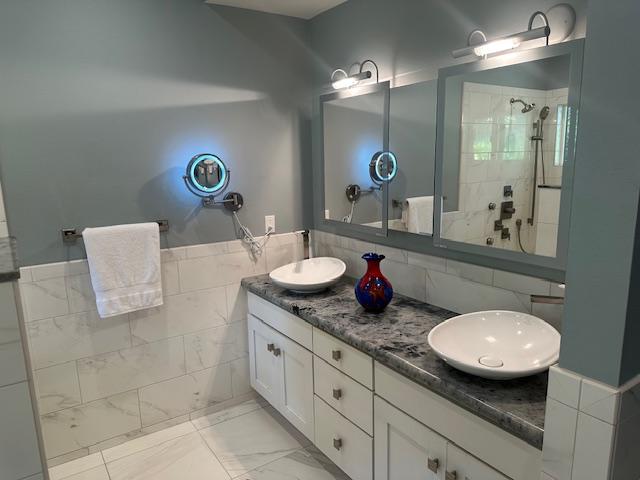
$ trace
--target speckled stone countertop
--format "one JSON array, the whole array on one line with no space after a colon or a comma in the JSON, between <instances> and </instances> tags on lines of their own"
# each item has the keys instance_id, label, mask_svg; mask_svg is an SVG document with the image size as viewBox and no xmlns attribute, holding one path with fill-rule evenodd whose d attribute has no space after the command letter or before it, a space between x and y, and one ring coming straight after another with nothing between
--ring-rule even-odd
<instances>
[{"instance_id":1,"label":"speckled stone countertop","mask_svg":"<svg viewBox=\"0 0 640 480\"><path fill-rule=\"evenodd\" d=\"M17 267L16 248L16 244L15 239L8 237L6 238L0 238L0 283L12 281L19 279L20 275L18 265Z\"/></svg>"},{"instance_id":2,"label":"speckled stone countertop","mask_svg":"<svg viewBox=\"0 0 640 480\"><path fill-rule=\"evenodd\" d=\"M272 284L266 274L242 280L243 286L249 291L294 314L316 327L334 336L374 358L375 360L532 445L538 449L542 449L547 383L547 373L509 381L490 381L454 369L438 358L428 345L427 336L432 327L457 314L440 308L396 294L392 302L382 314L371 314L364 311L355 299L352 280L347 279L323 293L308 295L295 294Z\"/></svg>"}]
</instances>

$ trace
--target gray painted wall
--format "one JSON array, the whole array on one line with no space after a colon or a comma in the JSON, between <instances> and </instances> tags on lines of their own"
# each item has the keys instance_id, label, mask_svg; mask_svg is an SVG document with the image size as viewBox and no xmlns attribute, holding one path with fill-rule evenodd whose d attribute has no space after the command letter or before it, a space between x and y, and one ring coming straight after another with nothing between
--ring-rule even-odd
<instances>
[{"instance_id":1,"label":"gray painted wall","mask_svg":"<svg viewBox=\"0 0 640 480\"><path fill-rule=\"evenodd\" d=\"M10 232L18 238L22 265L60 261L85 256L81 241L77 247L63 247L60 236L60 227L80 227L168 219L172 226L162 245L173 246L236 239L232 218L223 210L201 210L198 199L182 185L183 170L191 156L204 152L220 154L232 171L230 189L243 193L246 207L238 214L257 235L264 231L264 215L276 214L278 232L303 228L303 161L309 148L309 78L308 25L304 21L235 9L207 6L200 0L57 0L2 1L0 8L0 161Z\"/></svg>"},{"instance_id":2,"label":"gray painted wall","mask_svg":"<svg viewBox=\"0 0 640 480\"><path fill-rule=\"evenodd\" d=\"M638 298L640 266L638 262L640 243L637 231L640 176L640 144L637 139L640 128L640 101L637 92L640 69L640 57L626 46L637 45L637 20L640 16L640 3L636 0L618 0L614 6L603 0L590 0L589 5L589 29L585 52L583 82L568 260L566 277L567 285L561 361L562 366L613 385L619 385L640 373L640 339Z\"/></svg>"}]
</instances>

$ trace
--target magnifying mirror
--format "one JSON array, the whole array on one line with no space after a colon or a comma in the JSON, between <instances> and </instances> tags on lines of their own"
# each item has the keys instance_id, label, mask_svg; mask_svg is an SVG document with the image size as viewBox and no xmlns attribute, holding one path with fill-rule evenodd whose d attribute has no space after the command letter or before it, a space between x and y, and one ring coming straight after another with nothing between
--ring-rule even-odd
<instances>
[{"instance_id":1,"label":"magnifying mirror","mask_svg":"<svg viewBox=\"0 0 640 480\"><path fill-rule=\"evenodd\" d=\"M391 151L379 151L373 156L369 166L369 173L372 179L376 184L380 184L392 181L396 176L398 169L397 158Z\"/></svg>"},{"instance_id":2,"label":"magnifying mirror","mask_svg":"<svg viewBox=\"0 0 640 480\"><path fill-rule=\"evenodd\" d=\"M224 189L227 185L229 181L229 171L223 161L215 155L211 154L200 154L193 157L188 164L185 177L185 181L189 189L195 194L199 196L206 197L213 196Z\"/></svg>"}]
</instances>

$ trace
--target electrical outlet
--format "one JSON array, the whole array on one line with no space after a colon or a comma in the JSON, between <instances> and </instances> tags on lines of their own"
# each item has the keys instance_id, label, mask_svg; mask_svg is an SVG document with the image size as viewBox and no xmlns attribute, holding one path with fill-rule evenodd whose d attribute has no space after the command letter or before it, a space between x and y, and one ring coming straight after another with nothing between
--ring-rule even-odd
<instances>
[{"instance_id":1,"label":"electrical outlet","mask_svg":"<svg viewBox=\"0 0 640 480\"><path fill-rule=\"evenodd\" d=\"M267 232L270 230L275 233L276 225L275 215L268 215L266 216L265 217L265 232Z\"/></svg>"}]
</instances>

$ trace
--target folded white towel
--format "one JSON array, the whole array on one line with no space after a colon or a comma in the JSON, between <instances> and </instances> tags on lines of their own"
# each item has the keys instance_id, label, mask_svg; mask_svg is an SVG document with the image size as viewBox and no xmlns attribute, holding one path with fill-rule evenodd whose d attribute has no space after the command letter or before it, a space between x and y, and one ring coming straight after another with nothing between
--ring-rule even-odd
<instances>
[{"instance_id":1,"label":"folded white towel","mask_svg":"<svg viewBox=\"0 0 640 480\"><path fill-rule=\"evenodd\" d=\"M407 198L403 205L403 220L405 220L408 232L422 234L433 234L433 196L416 197Z\"/></svg>"},{"instance_id":2,"label":"folded white towel","mask_svg":"<svg viewBox=\"0 0 640 480\"><path fill-rule=\"evenodd\" d=\"M96 302L99 315L104 318L161 305L163 301L161 275L159 228L158 223L144 223L140 224L123 225L95 228L87 228L82 232L87 254L93 288L96 295Z\"/></svg>"}]
</instances>

